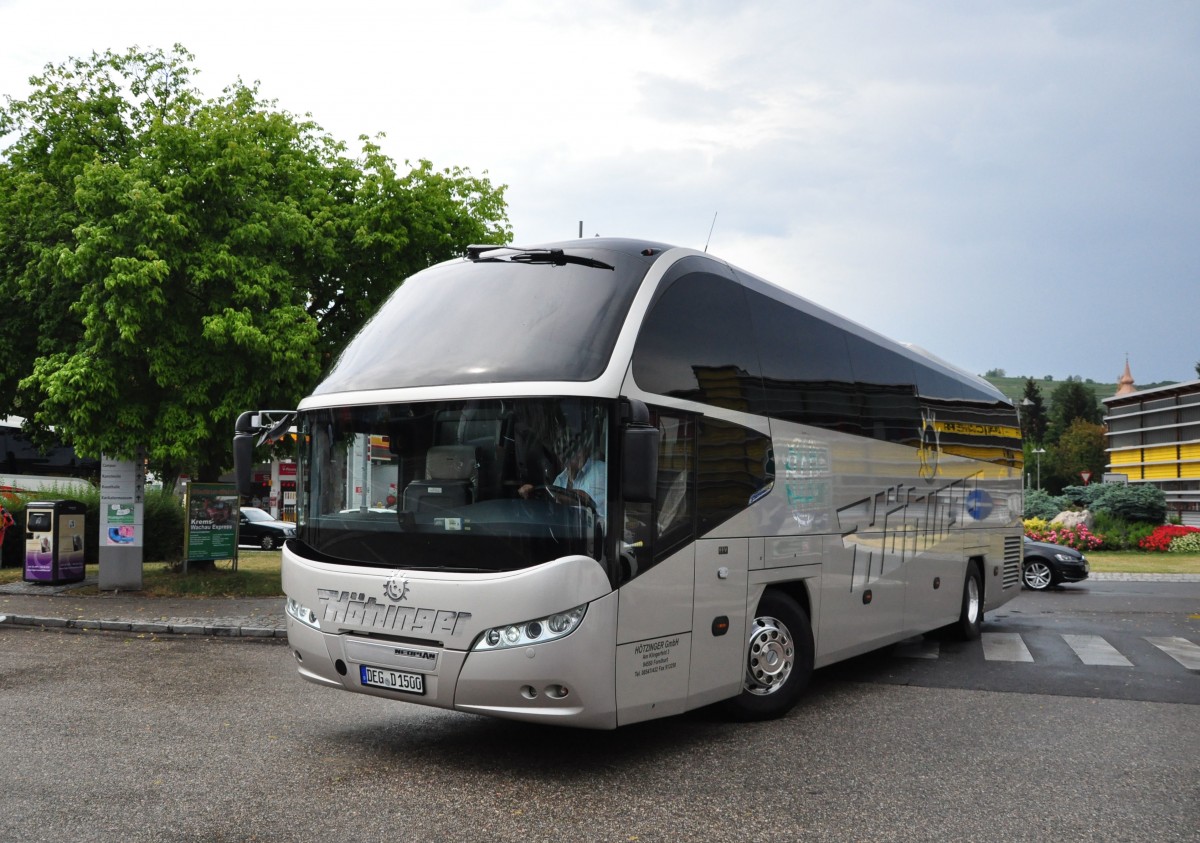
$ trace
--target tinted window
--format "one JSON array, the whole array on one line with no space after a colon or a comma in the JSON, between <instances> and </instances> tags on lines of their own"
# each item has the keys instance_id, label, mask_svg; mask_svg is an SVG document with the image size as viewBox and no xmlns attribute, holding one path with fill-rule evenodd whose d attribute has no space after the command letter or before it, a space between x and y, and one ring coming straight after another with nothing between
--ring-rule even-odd
<instances>
[{"instance_id":1,"label":"tinted window","mask_svg":"<svg viewBox=\"0 0 1200 843\"><path fill-rule=\"evenodd\" d=\"M699 422L699 437L697 495L698 534L703 535L750 506L775 480L770 438L737 425L703 417Z\"/></svg>"},{"instance_id":2,"label":"tinted window","mask_svg":"<svg viewBox=\"0 0 1200 843\"><path fill-rule=\"evenodd\" d=\"M980 403L969 404L961 401L943 401L935 399L922 399L925 412L935 428L939 450L945 453L969 457L973 459L1011 465L1020 467L1023 457L1019 423L1013 406L997 402L989 405Z\"/></svg>"},{"instance_id":3,"label":"tinted window","mask_svg":"<svg viewBox=\"0 0 1200 843\"><path fill-rule=\"evenodd\" d=\"M729 409L748 410L759 397L761 381L744 289L732 280L706 271L695 271L696 266L713 267L712 262L685 258L671 270L680 276L668 287L651 309L642 327L633 356L633 374L638 385L649 392L692 400Z\"/></svg>"},{"instance_id":4,"label":"tinted window","mask_svg":"<svg viewBox=\"0 0 1200 843\"><path fill-rule=\"evenodd\" d=\"M627 503L620 555L621 562L620 581L639 575L692 541L695 535L696 416L667 410L651 409L650 423L659 430L658 488L655 501L651 503Z\"/></svg>"},{"instance_id":5,"label":"tinted window","mask_svg":"<svg viewBox=\"0 0 1200 843\"><path fill-rule=\"evenodd\" d=\"M597 378L604 371L631 301L653 259L608 250L580 248L577 252L615 266L614 270L587 266L464 261L441 265L412 276L395 292L345 350L331 372L314 394L426 385L549 380L584 381Z\"/></svg>"},{"instance_id":6,"label":"tinted window","mask_svg":"<svg viewBox=\"0 0 1200 843\"><path fill-rule=\"evenodd\" d=\"M603 562L608 508L608 423L612 403L586 398L427 402L320 409L301 414L298 533L305 554L327 562L480 570L516 570L572 554L588 554Z\"/></svg>"},{"instance_id":7,"label":"tinted window","mask_svg":"<svg viewBox=\"0 0 1200 843\"><path fill-rule=\"evenodd\" d=\"M853 372L861 393L863 434L885 441L914 444L919 441L921 429L921 412L916 391L916 372L912 361L900 353L848 332L846 337Z\"/></svg>"},{"instance_id":8,"label":"tinted window","mask_svg":"<svg viewBox=\"0 0 1200 843\"><path fill-rule=\"evenodd\" d=\"M744 510L769 490L775 478L770 438L732 423L652 407L650 421L660 432L657 499L651 504L626 504L619 580L639 575L694 540Z\"/></svg>"},{"instance_id":9,"label":"tinted window","mask_svg":"<svg viewBox=\"0 0 1200 843\"><path fill-rule=\"evenodd\" d=\"M755 412L781 419L853 433L861 433L859 422L860 408L844 332L830 323L755 291L747 290L747 298L763 375L762 399Z\"/></svg>"}]
</instances>

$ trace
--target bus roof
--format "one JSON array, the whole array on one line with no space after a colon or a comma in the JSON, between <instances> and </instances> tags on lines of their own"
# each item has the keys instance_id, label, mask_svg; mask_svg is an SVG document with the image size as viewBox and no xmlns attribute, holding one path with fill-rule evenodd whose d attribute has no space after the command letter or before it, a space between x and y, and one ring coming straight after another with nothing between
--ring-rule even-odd
<instances>
[{"instance_id":1,"label":"bus roof","mask_svg":"<svg viewBox=\"0 0 1200 843\"><path fill-rule=\"evenodd\" d=\"M637 292L653 267L667 255L670 263L693 255L731 271L738 282L904 357L960 386L965 398L1011 404L993 385L944 361L918 347L888 339L781 286L727 264L712 255L659 242L619 238L596 238L555 242L528 247L471 246L467 257L449 260L409 277L351 342L313 393L325 405L337 394L439 386L594 381L604 373Z\"/></svg>"}]
</instances>

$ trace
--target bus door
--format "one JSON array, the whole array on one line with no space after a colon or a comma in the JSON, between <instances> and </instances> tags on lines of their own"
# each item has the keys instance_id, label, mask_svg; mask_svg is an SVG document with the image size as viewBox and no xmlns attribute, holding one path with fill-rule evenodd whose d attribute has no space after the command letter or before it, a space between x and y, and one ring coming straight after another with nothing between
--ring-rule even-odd
<instances>
[{"instance_id":1,"label":"bus door","mask_svg":"<svg viewBox=\"0 0 1200 843\"><path fill-rule=\"evenodd\" d=\"M652 422L660 431L656 500L652 503L624 503L619 558L616 698L619 725L686 710L692 655L694 600L698 552L695 540L695 422L686 415L654 412Z\"/></svg>"},{"instance_id":2,"label":"bus door","mask_svg":"<svg viewBox=\"0 0 1200 843\"><path fill-rule=\"evenodd\" d=\"M696 568L696 545L688 544L640 575L621 586L618 595L616 677L616 702L618 726L686 711L691 661L693 607L693 586Z\"/></svg>"}]
</instances>

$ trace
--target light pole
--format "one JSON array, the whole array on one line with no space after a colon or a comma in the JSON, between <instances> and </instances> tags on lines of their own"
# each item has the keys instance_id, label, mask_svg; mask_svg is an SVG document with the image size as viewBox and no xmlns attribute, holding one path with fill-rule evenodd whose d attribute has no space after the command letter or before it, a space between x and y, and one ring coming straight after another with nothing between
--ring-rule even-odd
<instances>
[{"instance_id":1,"label":"light pole","mask_svg":"<svg viewBox=\"0 0 1200 843\"><path fill-rule=\"evenodd\" d=\"M1038 447L1031 452L1037 456L1037 490L1041 491L1040 480L1040 458L1042 454L1046 453L1045 449Z\"/></svg>"}]
</instances>

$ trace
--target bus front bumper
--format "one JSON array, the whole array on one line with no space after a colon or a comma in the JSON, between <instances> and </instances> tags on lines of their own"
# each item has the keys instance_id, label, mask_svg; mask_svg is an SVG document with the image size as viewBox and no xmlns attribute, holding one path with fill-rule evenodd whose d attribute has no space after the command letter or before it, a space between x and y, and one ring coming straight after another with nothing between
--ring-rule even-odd
<instances>
[{"instance_id":1,"label":"bus front bumper","mask_svg":"<svg viewBox=\"0 0 1200 843\"><path fill-rule=\"evenodd\" d=\"M579 628L565 638L534 645L487 651L455 650L417 642L385 640L349 633L329 634L287 616L288 640L301 677L316 684L411 703L511 719L599 729L615 729L615 635L617 598L615 593L591 602ZM379 687L380 679L394 687Z\"/></svg>"}]
</instances>

